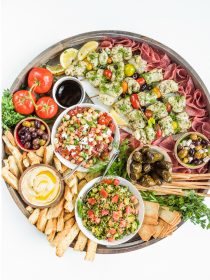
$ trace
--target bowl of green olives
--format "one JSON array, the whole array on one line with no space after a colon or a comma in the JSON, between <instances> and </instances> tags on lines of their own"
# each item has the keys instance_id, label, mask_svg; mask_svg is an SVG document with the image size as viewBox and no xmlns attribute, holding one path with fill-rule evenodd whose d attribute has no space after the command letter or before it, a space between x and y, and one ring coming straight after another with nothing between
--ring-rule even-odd
<instances>
[{"instance_id":1,"label":"bowl of green olives","mask_svg":"<svg viewBox=\"0 0 210 280\"><path fill-rule=\"evenodd\" d=\"M207 164L210 158L210 143L207 137L204 135L200 133L196 132L189 132L184 134L183 134L176 142L174 150L174 153L177 160L181 165L190 169L195 169L200 168Z\"/></svg>"},{"instance_id":2,"label":"bowl of green olives","mask_svg":"<svg viewBox=\"0 0 210 280\"><path fill-rule=\"evenodd\" d=\"M132 152L129 157L127 163L127 171L128 175L133 182L140 184L145 187L151 187L156 185L160 185L164 182L170 183L172 180L171 174L172 170L172 165L170 157L164 149L154 145L146 145L142 147L139 147Z\"/></svg>"},{"instance_id":3,"label":"bowl of green olives","mask_svg":"<svg viewBox=\"0 0 210 280\"><path fill-rule=\"evenodd\" d=\"M32 117L28 117L18 123L15 128L14 132L14 136L16 143L20 149L27 152L31 151L35 151L39 149L42 145L44 147L48 145L50 140L50 130L47 124L42 120L38 118Z\"/></svg>"}]
</instances>

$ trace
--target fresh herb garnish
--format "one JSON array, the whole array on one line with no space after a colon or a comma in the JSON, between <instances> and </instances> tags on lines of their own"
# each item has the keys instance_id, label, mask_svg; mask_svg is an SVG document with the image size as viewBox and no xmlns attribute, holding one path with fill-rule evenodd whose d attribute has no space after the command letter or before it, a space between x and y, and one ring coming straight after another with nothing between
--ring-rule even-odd
<instances>
[{"instance_id":1,"label":"fresh herb garnish","mask_svg":"<svg viewBox=\"0 0 210 280\"><path fill-rule=\"evenodd\" d=\"M158 203L162 206L167 206L172 210L176 210L180 212L181 212L183 220L185 221L189 220L193 223L195 224L199 224L202 228L210 229L210 208L207 207L204 202L204 198L200 196L198 196L193 190L187 192L186 196L171 195L163 196L159 195L155 195L153 192L147 191L141 191L141 194L144 200Z\"/></svg>"},{"instance_id":2,"label":"fresh herb garnish","mask_svg":"<svg viewBox=\"0 0 210 280\"><path fill-rule=\"evenodd\" d=\"M4 90L2 98L2 121L3 127L6 131L7 130L15 125L20 121L25 118L25 116L20 114L15 111L12 99L12 95L8 88L5 90Z\"/></svg>"},{"instance_id":3,"label":"fresh herb garnish","mask_svg":"<svg viewBox=\"0 0 210 280\"><path fill-rule=\"evenodd\" d=\"M83 204L82 200L78 200L77 207L79 217L82 218L83 216Z\"/></svg>"}]
</instances>

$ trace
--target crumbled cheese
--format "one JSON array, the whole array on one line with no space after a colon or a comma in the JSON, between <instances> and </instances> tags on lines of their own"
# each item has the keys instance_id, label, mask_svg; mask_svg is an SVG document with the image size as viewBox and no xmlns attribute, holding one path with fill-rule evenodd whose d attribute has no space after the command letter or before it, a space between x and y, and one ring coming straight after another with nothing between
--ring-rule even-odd
<instances>
[{"instance_id":1,"label":"crumbled cheese","mask_svg":"<svg viewBox=\"0 0 210 280\"><path fill-rule=\"evenodd\" d=\"M63 137L61 138L67 139L67 133L63 132L61 136Z\"/></svg>"},{"instance_id":2,"label":"crumbled cheese","mask_svg":"<svg viewBox=\"0 0 210 280\"><path fill-rule=\"evenodd\" d=\"M76 149L76 146L74 145L68 145L65 147L69 150L68 151Z\"/></svg>"}]
</instances>

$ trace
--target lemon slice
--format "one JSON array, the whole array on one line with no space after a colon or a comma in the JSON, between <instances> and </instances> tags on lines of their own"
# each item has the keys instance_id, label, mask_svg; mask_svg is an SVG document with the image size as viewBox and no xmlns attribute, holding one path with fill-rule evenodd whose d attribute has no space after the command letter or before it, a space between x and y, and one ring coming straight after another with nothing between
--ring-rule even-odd
<instances>
[{"instance_id":1,"label":"lemon slice","mask_svg":"<svg viewBox=\"0 0 210 280\"><path fill-rule=\"evenodd\" d=\"M78 60L80 60L80 61L84 59L88 54L89 53L96 50L98 46L98 42L94 41L90 41L88 42L81 47L78 53Z\"/></svg>"},{"instance_id":2,"label":"lemon slice","mask_svg":"<svg viewBox=\"0 0 210 280\"><path fill-rule=\"evenodd\" d=\"M129 125L128 124L126 120L121 116L113 109L111 109L110 112L111 115L118 125L125 126Z\"/></svg>"},{"instance_id":3,"label":"lemon slice","mask_svg":"<svg viewBox=\"0 0 210 280\"><path fill-rule=\"evenodd\" d=\"M73 48L68 48L70 49L67 49L61 53L60 58L60 63L64 69L67 69L76 57L78 52L78 50Z\"/></svg>"},{"instance_id":4,"label":"lemon slice","mask_svg":"<svg viewBox=\"0 0 210 280\"><path fill-rule=\"evenodd\" d=\"M60 65L62 64L59 64L55 65L47 65L46 68L47 69L54 75L57 76L64 74L65 69Z\"/></svg>"}]
</instances>

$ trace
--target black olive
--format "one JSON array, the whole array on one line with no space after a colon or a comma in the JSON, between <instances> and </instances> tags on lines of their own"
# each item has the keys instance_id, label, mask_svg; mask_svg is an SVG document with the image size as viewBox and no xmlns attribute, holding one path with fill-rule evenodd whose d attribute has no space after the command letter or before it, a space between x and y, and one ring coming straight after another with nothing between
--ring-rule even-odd
<instances>
[{"instance_id":1,"label":"black olive","mask_svg":"<svg viewBox=\"0 0 210 280\"><path fill-rule=\"evenodd\" d=\"M147 85L147 90L151 90L152 88L152 86L151 85Z\"/></svg>"},{"instance_id":2,"label":"black olive","mask_svg":"<svg viewBox=\"0 0 210 280\"><path fill-rule=\"evenodd\" d=\"M31 136L28 132L25 136L25 140L28 141L32 140L31 139Z\"/></svg>"},{"instance_id":3,"label":"black olive","mask_svg":"<svg viewBox=\"0 0 210 280\"><path fill-rule=\"evenodd\" d=\"M197 165L199 165L200 160L198 159L194 159L192 162L192 164Z\"/></svg>"},{"instance_id":4,"label":"black olive","mask_svg":"<svg viewBox=\"0 0 210 280\"><path fill-rule=\"evenodd\" d=\"M100 64L99 69L105 69L107 67L105 65L101 65Z\"/></svg>"},{"instance_id":5,"label":"black olive","mask_svg":"<svg viewBox=\"0 0 210 280\"><path fill-rule=\"evenodd\" d=\"M126 94L124 93L122 93L121 96L123 98L125 98Z\"/></svg>"},{"instance_id":6,"label":"black olive","mask_svg":"<svg viewBox=\"0 0 210 280\"><path fill-rule=\"evenodd\" d=\"M195 150L191 148L190 150L189 148L188 155L192 157L195 153Z\"/></svg>"},{"instance_id":7,"label":"black olive","mask_svg":"<svg viewBox=\"0 0 210 280\"><path fill-rule=\"evenodd\" d=\"M44 131L40 129L38 129L37 132L38 135L41 136L43 135Z\"/></svg>"},{"instance_id":8,"label":"black olive","mask_svg":"<svg viewBox=\"0 0 210 280\"><path fill-rule=\"evenodd\" d=\"M30 149L31 145L31 143L30 142L26 142L24 146L24 148L29 149Z\"/></svg>"},{"instance_id":9,"label":"black olive","mask_svg":"<svg viewBox=\"0 0 210 280\"><path fill-rule=\"evenodd\" d=\"M134 79L135 79L139 78L139 74L136 72L135 72L132 77Z\"/></svg>"},{"instance_id":10,"label":"black olive","mask_svg":"<svg viewBox=\"0 0 210 280\"><path fill-rule=\"evenodd\" d=\"M39 143L39 139L37 138L35 138L32 143L34 144L32 145L38 145Z\"/></svg>"},{"instance_id":11,"label":"black olive","mask_svg":"<svg viewBox=\"0 0 210 280\"><path fill-rule=\"evenodd\" d=\"M196 146L200 145L201 144L201 140L198 139L198 140L193 141L192 143Z\"/></svg>"},{"instance_id":12,"label":"black olive","mask_svg":"<svg viewBox=\"0 0 210 280\"><path fill-rule=\"evenodd\" d=\"M40 145L38 143L37 145L33 145L33 149L35 150L39 149Z\"/></svg>"},{"instance_id":13,"label":"black olive","mask_svg":"<svg viewBox=\"0 0 210 280\"><path fill-rule=\"evenodd\" d=\"M178 151L182 150L182 146L179 144L177 148L177 152Z\"/></svg>"},{"instance_id":14,"label":"black olive","mask_svg":"<svg viewBox=\"0 0 210 280\"><path fill-rule=\"evenodd\" d=\"M144 113L146 109L146 108L147 107L143 106L141 108Z\"/></svg>"},{"instance_id":15,"label":"black olive","mask_svg":"<svg viewBox=\"0 0 210 280\"><path fill-rule=\"evenodd\" d=\"M98 52L101 53L103 52L103 48L99 48Z\"/></svg>"},{"instance_id":16,"label":"black olive","mask_svg":"<svg viewBox=\"0 0 210 280\"><path fill-rule=\"evenodd\" d=\"M36 128L40 128L41 124L39 120L35 120L35 126Z\"/></svg>"},{"instance_id":17,"label":"black olive","mask_svg":"<svg viewBox=\"0 0 210 280\"><path fill-rule=\"evenodd\" d=\"M36 129L34 127L30 127L29 130L29 132L34 132Z\"/></svg>"},{"instance_id":18,"label":"black olive","mask_svg":"<svg viewBox=\"0 0 210 280\"><path fill-rule=\"evenodd\" d=\"M42 138L42 139L47 140L48 140L48 134L47 133L43 133Z\"/></svg>"},{"instance_id":19,"label":"black olive","mask_svg":"<svg viewBox=\"0 0 210 280\"><path fill-rule=\"evenodd\" d=\"M118 65L115 64L114 67L115 71L116 70L118 69Z\"/></svg>"},{"instance_id":20,"label":"black olive","mask_svg":"<svg viewBox=\"0 0 210 280\"><path fill-rule=\"evenodd\" d=\"M37 132L35 131L31 133L31 137L34 138L38 137L37 136Z\"/></svg>"},{"instance_id":21,"label":"black olive","mask_svg":"<svg viewBox=\"0 0 210 280\"><path fill-rule=\"evenodd\" d=\"M208 141L204 139L202 139L201 142L201 144L207 146L208 145Z\"/></svg>"},{"instance_id":22,"label":"black olive","mask_svg":"<svg viewBox=\"0 0 210 280\"><path fill-rule=\"evenodd\" d=\"M143 91L147 89L147 84L146 83L141 86L141 90Z\"/></svg>"}]
</instances>

